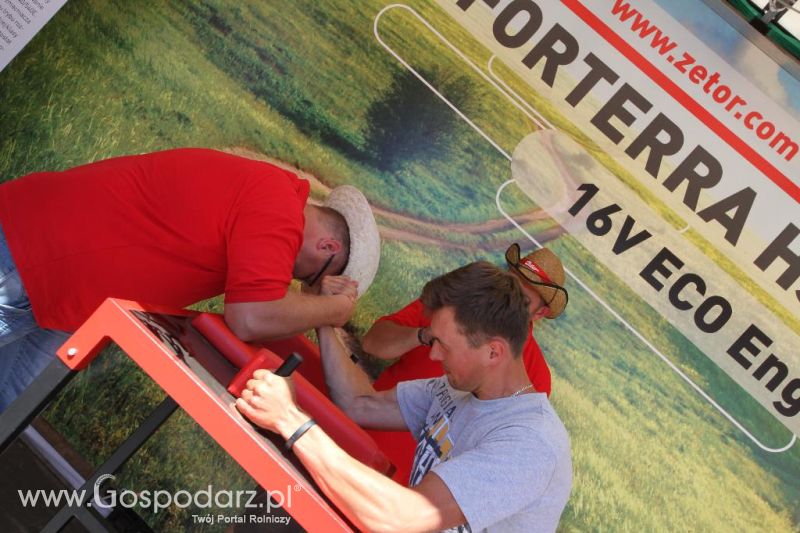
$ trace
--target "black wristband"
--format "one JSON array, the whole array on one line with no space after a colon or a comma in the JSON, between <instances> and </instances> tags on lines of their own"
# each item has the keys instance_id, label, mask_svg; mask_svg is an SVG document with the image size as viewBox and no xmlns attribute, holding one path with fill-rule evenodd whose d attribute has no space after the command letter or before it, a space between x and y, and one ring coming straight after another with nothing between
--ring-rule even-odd
<instances>
[{"instance_id":1,"label":"black wristband","mask_svg":"<svg viewBox=\"0 0 800 533\"><path fill-rule=\"evenodd\" d=\"M312 418L303 424L286 440L285 445L285 450L290 450L296 441L300 438L312 427L318 423Z\"/></svg>"}]
</instances>

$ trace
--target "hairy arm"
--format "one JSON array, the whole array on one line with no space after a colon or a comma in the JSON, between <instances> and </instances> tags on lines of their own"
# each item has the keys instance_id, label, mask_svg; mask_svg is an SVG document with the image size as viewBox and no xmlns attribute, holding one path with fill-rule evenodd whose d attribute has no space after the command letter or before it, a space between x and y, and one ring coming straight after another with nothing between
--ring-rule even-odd
<instances>
[{"instance_id":1,"label":"hairy arm","mask_svg":"<svg viewBox=\"0 0 800 533\"><path fill-rule=\"evenodd\" d=\"M317 330L324 374L333 402L360 426L376 429L395 430L403 430L407 429L399 407L395 389L379 392L375 391L367 375L360 366L351 361L348 351L339 338L334 328L324 327Z\"/></svg>"},{"instance_id":2,"label":"hairy arm","mask_svg":"<svg viewBox=\"0 0 800 533\"><path fill-rule=\"evenodd\" d=\"M296 441L292 449L321 488L361 529L378 532L411 532L438 531L464 523L465 517L447 486L436 474L430 473L415 488L406 488L354 459L340 448L319 426L314 426ZM310 418L298 408L293 400L290 381L263 370L258 370L235 405L248 418L258 425L279 433L285 440Z\"/></svg>"},{"instance_id":3,"label":"hairy arm","mask_svg":"<svg viewBox=\"0 0 800 533\"><path fill-rule=\"evenodd\" d=\"M224 310L224 317L227 324L237 337L246 342L292 336L317 327L332 325L340 326L347 322L354 309L356 299L347 294L323 295L308 294L289 290L281 300L256 302L226 303Z\"/></svg>"},{"instance_id":4,"label":"hairy arm","mask_svg":"<svg viewBox=\"0 0 800 533\"><path fill-rule=\"evenodd\" d=\"M364 350L375 357L386 360L398 358L407 352L420 345L418 334L419 328L399 325L388 320L381 320L373 325L362 340ZM429 340L429 333L426 328L423 332L423 340Z\"/></svg>"},{"instance_id":5,"label":"hairy arm","mask_svg":"<svg viewBox=\"0 0 800 533\"><path fill-rule=\"evenodd\" d=\"M378 532L410 532L439 531L464 523L465 517L449 490L442 480L434 474L428 474L419 485L413 488L406 488L357 461L344 452L324 431L316 427L294 445L294 451L326 494L359 523L363 524L366 530Z\"/></svg>"}]
</instances>

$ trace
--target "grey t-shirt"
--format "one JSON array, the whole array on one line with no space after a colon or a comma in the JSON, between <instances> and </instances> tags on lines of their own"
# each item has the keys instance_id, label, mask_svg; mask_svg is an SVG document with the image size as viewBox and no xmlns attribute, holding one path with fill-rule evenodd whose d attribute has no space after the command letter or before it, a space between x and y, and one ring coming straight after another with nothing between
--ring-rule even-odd
<instances>
[{"instance_id":1,"label":"grey t-shirt","mask_svg":"<svg viewBox=\"0 0 800 533\"><path fill-rule=\"evenodd\" d=\"M567 432L545 395L541 392L491 400L480 400L470 393L452 389L444 377L399 383L397 390L398 403L407 426L418 442L410 480L410 486L417 485L428 472L435 472L446 484L467 520L466 524L450 531L478 531L530 533L555 531L568 498L572 482L571 454Z\"/></svg>"}]
</instances>

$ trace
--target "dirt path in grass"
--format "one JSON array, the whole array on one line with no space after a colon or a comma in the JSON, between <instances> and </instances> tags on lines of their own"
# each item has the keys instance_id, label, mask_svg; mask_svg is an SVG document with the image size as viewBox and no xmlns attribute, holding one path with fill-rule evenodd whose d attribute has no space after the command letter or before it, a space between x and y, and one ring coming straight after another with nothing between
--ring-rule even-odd
<instances>
[{"instance_id":1,"label":"dirt path in grass","mask_svg":"<svg viewBox=\"0 0 800 533\"><path fill-rule=\"evenodd\" d=\"M442 238L439 234L442 230L458 235L472 236L511 229L514 225L506 218L493 219L478 223L444 223L421 220L377 206L372 206L378 222L380 232L383 239L432 245L448 249L471 251L479 250L492 251L505 249L508 244L506 240L499 241L491 239L491 235L487 235L488 239L479 243L469 245ZM310 182L312 190L317 191L325 195L332 189L313 175L281 161L242 147L232 147L224 150L233 154L270 163L294 173ZM535 221L549 219L549 215L543 210L538 210L514 218L520 225ZM539 240L544 243L560 235L564 230L555 223L539 236ZM407 230L390 227L380 223L381 218L405 224L415 229Z\"/></svg>"}]
</instances>

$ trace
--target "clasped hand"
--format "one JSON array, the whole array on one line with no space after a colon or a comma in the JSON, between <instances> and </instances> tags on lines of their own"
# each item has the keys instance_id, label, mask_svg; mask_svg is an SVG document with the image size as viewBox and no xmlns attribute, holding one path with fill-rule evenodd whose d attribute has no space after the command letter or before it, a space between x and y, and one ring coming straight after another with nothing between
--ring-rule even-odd
<instances>
[{"instance_id":1,"label":"clasped hand","mask_svg":"<svg viewBox=\"0 0 800 533\"><path fill-rule=\"evenodd\" d=\"M252 422L261 427L281 434L282 424L288 422L292 412L297 412L294 385L291 379L278 376L269 370L259 369L254 372L252 379L248 380L240 398L236 400L236 406L239 411Z\"/></svg>"},{"instance_id":2,"label":"clasped hand","mask_svg":"<svg viewBox=\"0 0 800 533\"><path fill-rule=\"evenodd\" d=\"M331 296L332 295L345 295L349 297L354 301L358 298L358 282L346 276L341 275L339 276L324 276L321 281L313 286L308 286L304 284L302 287L303 291L308 293Z\"/></svg>"}]
</instances>

